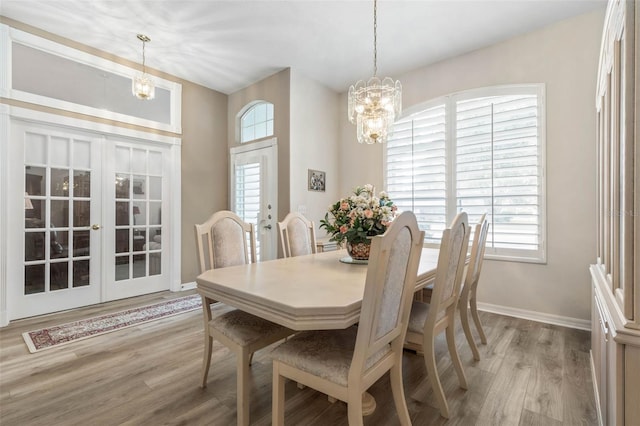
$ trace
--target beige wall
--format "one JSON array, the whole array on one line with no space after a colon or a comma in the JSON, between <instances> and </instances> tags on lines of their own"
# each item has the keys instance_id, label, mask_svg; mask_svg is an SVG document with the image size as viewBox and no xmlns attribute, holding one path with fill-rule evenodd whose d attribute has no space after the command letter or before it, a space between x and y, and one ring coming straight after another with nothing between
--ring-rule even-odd
<instances>
[{"instance_id":1,"label":"beige wall","mask_svg":"<svg viewBox=\"0 0 640 426\"><path fill-rule=\"evenodd\" d=\"M339 127L338 106L341 100L339 94L293 69L291 73L291 130L290 153L290 205L292 211L297 211L315 223L317 237L324 237L326 233L317 229L325 213L329 204L334 203L340 196L340 178L337 158L339 157L338 131ZM326 192L308 191L308 169L324 171L326 175Z\"/></svg>"},{"instance_id":2,"label":"beige wall","mask_svg":"<svg viewBox=\"0 0 640 426\"><path fill-rule=\"evenodd\" d=\"M194 230L194 224L203 222L216 211L228 208L227 182L228 178L227 117L227 95L190 83L183 81L182 92L182 180L181 184L182 192L181 226L182 240L181 254L182 260L181 283L193 282L199 272L197 263Z\"/></svg>"},{"instance_id":3,"label":"beige wall","mask_svg":"<svg viewBox=\"0 0 640 426\"><path fill-rule=\"evenodd\" d=\"M603 10L570 19L514 39L398 76L403 85L403 108L407 108L442 95L467 89L494 85L524 83L546 83L546 120L547 130L546 153L548 261L545 265L494 261L485 262L478 295L480 302L556 316L586 320L590 317L589 282L588 265L595 261L595 135L594 105L597 65L604 14ZM361 146L355 142L353 125L342 119L342 146L339 160L343 191L362 183L371 182L377 186L382 184L382 146ZM346 96L340 108L346 108Z\"/></svg>"}]
</instances>

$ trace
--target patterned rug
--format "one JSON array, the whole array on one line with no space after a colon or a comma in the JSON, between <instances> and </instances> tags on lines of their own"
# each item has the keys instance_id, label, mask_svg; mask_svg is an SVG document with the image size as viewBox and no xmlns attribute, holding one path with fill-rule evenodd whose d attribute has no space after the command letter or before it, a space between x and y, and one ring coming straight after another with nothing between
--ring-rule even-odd
<instances>
[{"instance_id":1,"label":"patterned rug","mask_svg":"<svg viewBox=\"0 0 640 426\"><path fill-rule=\"evenodd\" d=\"M23 333L23 337L31 353L51 348L81 340L159 319L191 311L201 307L201 297L197 295L191 295L163 302L82 320L47 328L40 329Z\"/></svg>"}]
</instances>

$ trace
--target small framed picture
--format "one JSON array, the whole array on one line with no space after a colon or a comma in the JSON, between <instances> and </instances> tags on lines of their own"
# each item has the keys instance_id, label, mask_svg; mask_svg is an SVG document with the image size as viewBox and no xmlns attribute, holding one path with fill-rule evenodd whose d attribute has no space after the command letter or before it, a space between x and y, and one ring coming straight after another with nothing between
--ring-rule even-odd
<instances>
[{"instance_id":1,"label":"small framed picture","mask_svg":"<svg viewBox=\"0 0 640 426\"><path fill-rule=\"evenodd\" d=\"M325 191L326 181L325 172L321 171L308 169L308 191L318 191L323 192Z\"/></svg>"}]
</instances>

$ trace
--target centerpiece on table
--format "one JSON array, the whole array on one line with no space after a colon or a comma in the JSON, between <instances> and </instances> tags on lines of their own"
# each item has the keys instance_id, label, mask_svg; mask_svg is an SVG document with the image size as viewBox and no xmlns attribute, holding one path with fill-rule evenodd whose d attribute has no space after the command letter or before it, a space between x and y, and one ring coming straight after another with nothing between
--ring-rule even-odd
<instances>
[{"instance_id":1,"label":"centerpiece on table","mask_svg":"<svg viewBox=\"0 0 640 426\"><path fill-rule=\"evenodd\" d=\"M331 236L330 240L341 244L346 241L346 247L351 258L356 261L367 261L369 256L371 237L383 234L387 229L396 215L397 208L385 192L380 192L378 196L374 196L374 187L369 184L356 188L353 194L347 198L343 198L329 207L329 211L325 214L325 218L320 221L320 228L324 228Z\"/></svg>"}]
</instances>

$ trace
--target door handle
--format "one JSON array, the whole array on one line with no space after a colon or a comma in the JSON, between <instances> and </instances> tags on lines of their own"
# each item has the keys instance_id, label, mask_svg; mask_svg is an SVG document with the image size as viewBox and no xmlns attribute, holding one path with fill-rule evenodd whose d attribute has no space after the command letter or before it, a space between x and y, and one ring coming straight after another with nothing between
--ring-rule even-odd
<instances>
[{"instance_id":1,"label":"door handle","mask_svg":"<svg viewBox=\"0 0 640 426\"><path fill-rule=\"evenodd\" d=\"M272 229L272 225L270 224L267 225L262 228L267 229L269 230Z\"/></svg>"},{"instance_id":2,"label":"door handle","mask_svg":"<svg viewBox=\"0 0 640 426\"><path fill-rule=\"evenodd\" d=\"M94 230L98 230L102 227L98 224L93 224L91 228Z\"/></svg>"}]
</instances>

